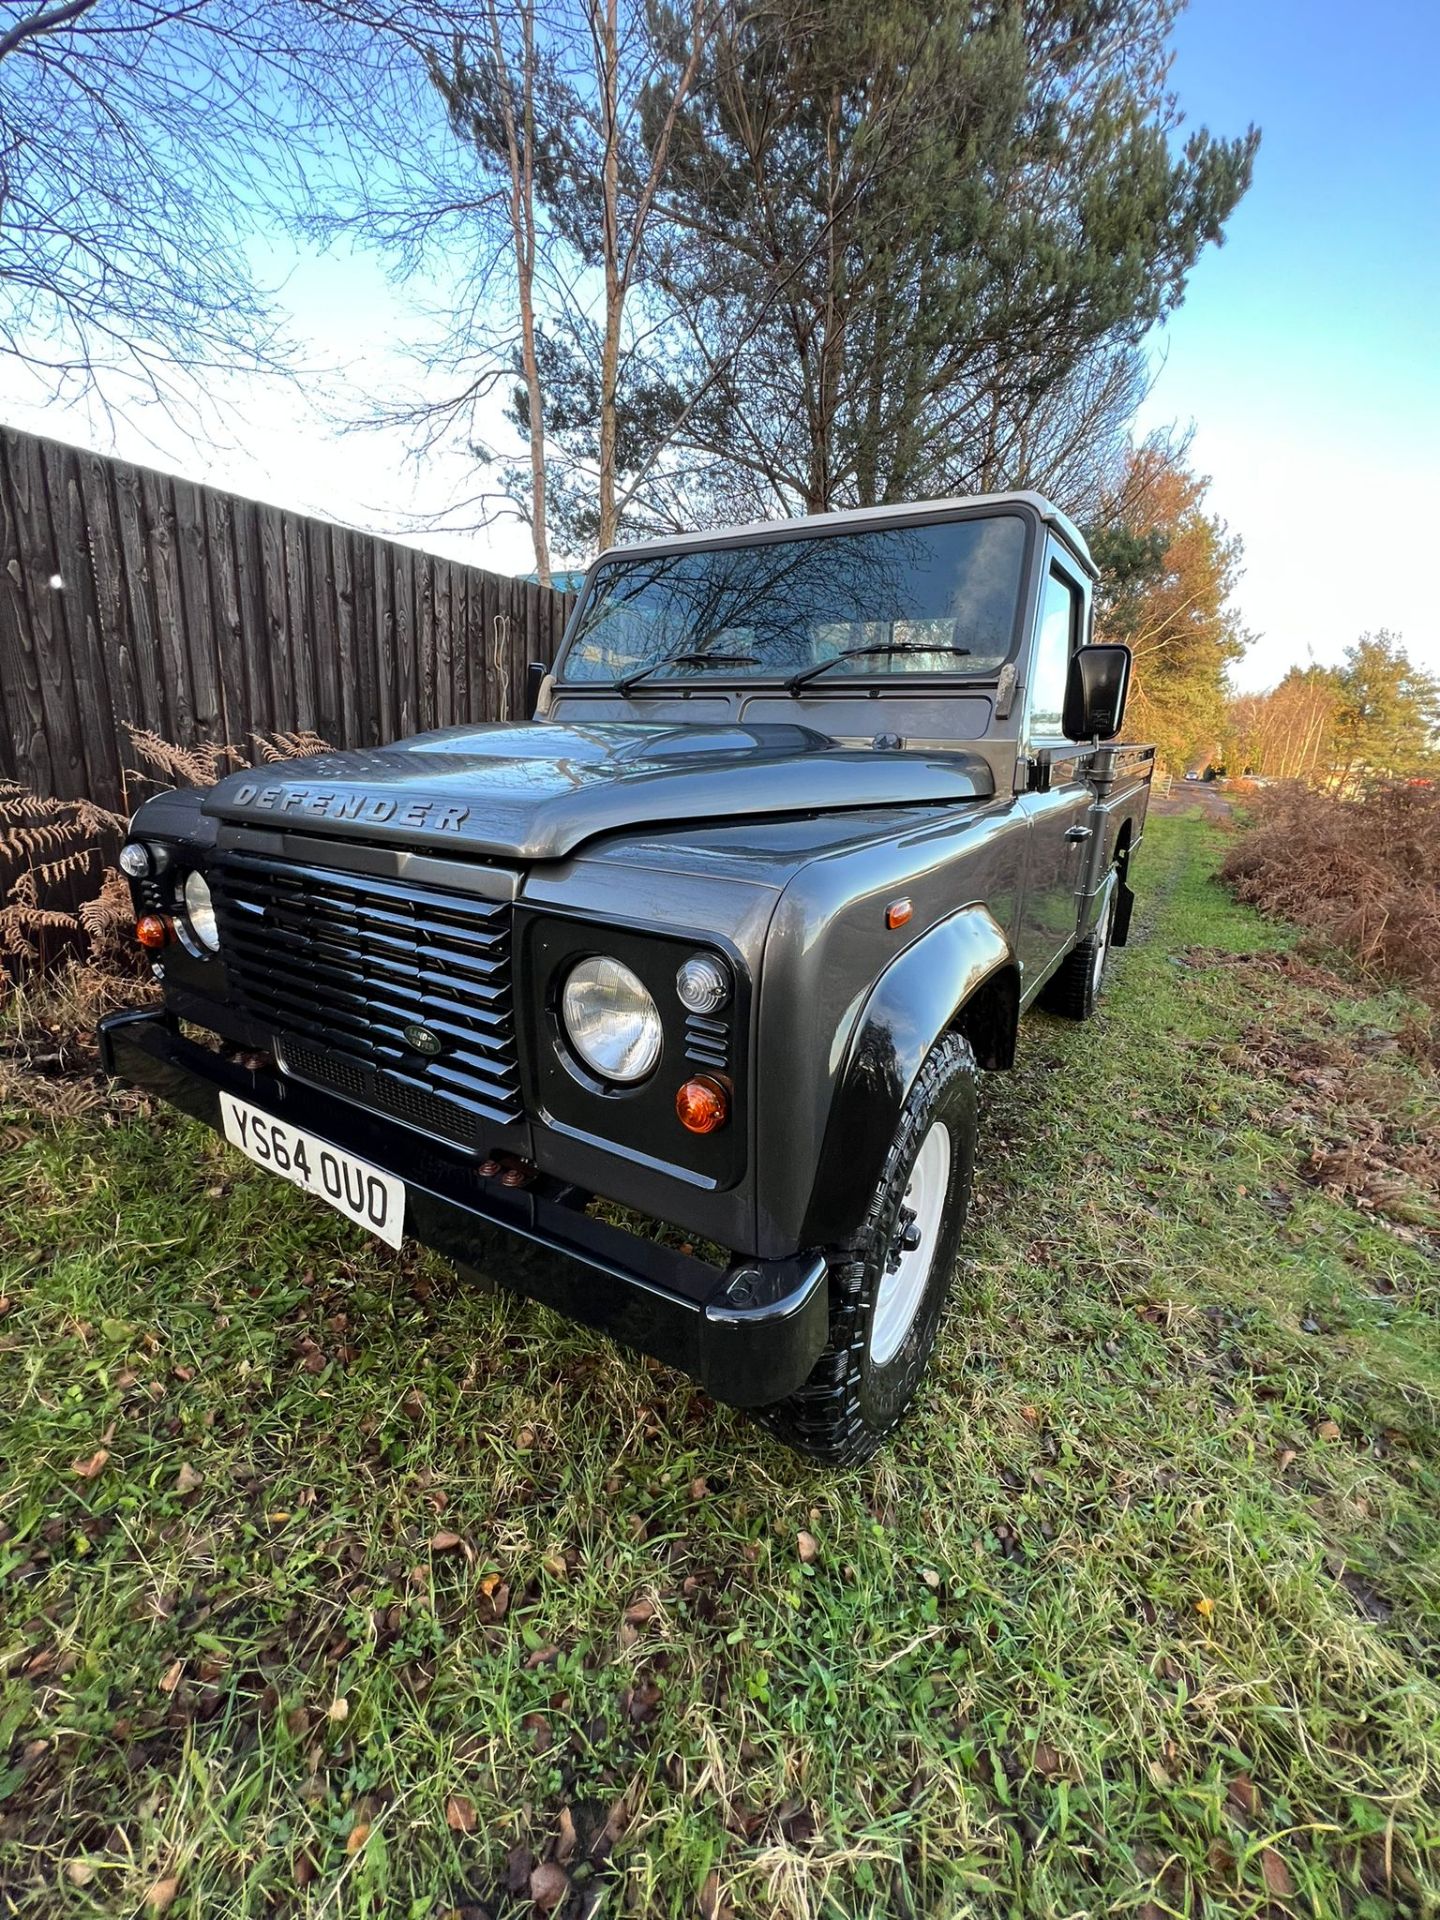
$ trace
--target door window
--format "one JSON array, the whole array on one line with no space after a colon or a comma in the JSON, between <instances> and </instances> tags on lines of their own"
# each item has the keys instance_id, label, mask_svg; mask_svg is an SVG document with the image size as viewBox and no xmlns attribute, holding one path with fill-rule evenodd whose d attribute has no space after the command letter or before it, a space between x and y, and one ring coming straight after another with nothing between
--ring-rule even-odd
<instances>
[{"instance_id":1,"label":"door window","mask_svg":"<svg viewBox=\"0 0 1440 1920\"><path fill-rule=\"evenodd\" d=\"M1062 738L1062 715L1070 658L1078 636L1082 604L1079 588L1057 570L1052 569L1046 579L1031 670L1029 733L1032 739L1046 737Z\"/></svg>"}]
</instances>

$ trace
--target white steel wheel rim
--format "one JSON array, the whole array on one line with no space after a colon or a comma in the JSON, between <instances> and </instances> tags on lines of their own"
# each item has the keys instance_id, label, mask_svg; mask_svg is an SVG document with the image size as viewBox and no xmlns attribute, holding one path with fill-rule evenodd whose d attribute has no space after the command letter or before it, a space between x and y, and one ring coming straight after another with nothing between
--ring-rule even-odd
<instances>
[{"instance_id":1,"label":"white steel wheel rim","mask_svg":"<svg viewBox=\"0 0 1440 1920\"><path fill-rule=\"evenodd\" d=\"M1113 917L1114 900L1113 895L1102 914L1099 928L1097 932L1093 964L1093 990L1097 992L1100 987L1108 953L1111 925Z\"/></svg>"},{"instance_id":2,"label":"white steel wheel rim","mask_svg":"<svg viewBox=\"0 0 1440 1920\"><path fill-rule=\"evenodd\" d=\"M950 1134L944 1123L936 1120L927 1132L913 1165L897 1228L897 1240L904 1234L907 1210L913 1217L910 1245L891 1251L881 1277L871 1321L869 1347L871 1362L884 1366L901 1348L919 1309L934 1261L950 1178L952 1150Z\"/></svg>"}]
</instances>

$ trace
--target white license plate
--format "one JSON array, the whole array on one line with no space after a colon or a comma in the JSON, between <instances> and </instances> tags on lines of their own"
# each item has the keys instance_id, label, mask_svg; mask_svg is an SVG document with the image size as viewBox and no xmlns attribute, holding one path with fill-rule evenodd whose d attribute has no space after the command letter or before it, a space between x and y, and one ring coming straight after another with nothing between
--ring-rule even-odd
<instances>
[{"instance_id":1,"label":"white license plate","mask_svg":"<svg viewBox=\"0 0 1440 1920\"><path fill-rule=\"evenodd\" d=\"M225 1137L255 1162L325 1200L352 1221L371 1231L392 1247L399 1247L403 1235L405 1200L404 1183L367 1162L226 1093L220 1098Z\"/></svg>"}]
</instances>

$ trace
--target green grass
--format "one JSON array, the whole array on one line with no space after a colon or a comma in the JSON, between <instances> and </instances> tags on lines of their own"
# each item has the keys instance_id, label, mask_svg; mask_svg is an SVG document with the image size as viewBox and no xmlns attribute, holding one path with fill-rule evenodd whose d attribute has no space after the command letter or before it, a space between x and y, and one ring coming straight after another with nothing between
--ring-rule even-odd
<instances>
[{"instance_id":1,"label":"green grass","mask_svg":"<svg viewBox=\"0 0 1440 1920\"><path fill-rule=\"evenodd\" d=\"M989 1083L976 1221L924 1405L877 1464L840 1476L809 1468L680 1380L536 1309L467 1288L429 1256L393 1256L186 1122L0 1119L0 1670L0 1913L72 1916L144 1912L148 1891L174 1915L424 1916L533 1913L532 1890L566 1916L1246 1915L1434 1913L1440 1865L1440 1354L1432 1150L1437 1086L1387 1044L1405 1004L1286 957L1289 940L1216 889L1217 830L1194 818L1155 822L1137 868L1142 920L1089 1027L1028 1022L1018 1072ZM1318 1187L1318 1155L1363 1134L1378 1165L1366 1203Z\"/></svg>"}]
</instances>

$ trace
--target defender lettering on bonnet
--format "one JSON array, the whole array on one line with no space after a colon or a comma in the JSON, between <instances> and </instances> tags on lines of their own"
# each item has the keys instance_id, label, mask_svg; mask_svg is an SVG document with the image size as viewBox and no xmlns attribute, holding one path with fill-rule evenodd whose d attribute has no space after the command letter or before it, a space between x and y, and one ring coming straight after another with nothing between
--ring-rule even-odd
<instances>
[{"instance_id":1,"label":"defender lettering on bonnet","mask_svg":"<svg viewBox=\"0 0 1440 1920\"><path fill-rule=\"evenodd\" d=\"M458 831L470 812L470 807L418 799L400 801L336 789L286 786L262 786L247 782L236 789L232 797L235 804L285 814L293 813L377 825L385 824L417 830Z\"/></svg>"}]
</instances>

